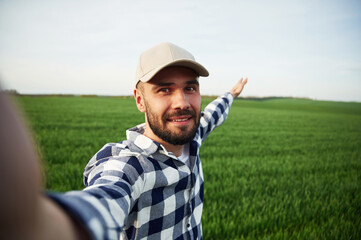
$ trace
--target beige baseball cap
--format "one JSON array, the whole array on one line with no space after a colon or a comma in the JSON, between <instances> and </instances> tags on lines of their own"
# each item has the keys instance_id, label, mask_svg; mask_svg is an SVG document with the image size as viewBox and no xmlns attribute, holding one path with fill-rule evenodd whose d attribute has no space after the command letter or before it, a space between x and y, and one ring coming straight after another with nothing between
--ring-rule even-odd
<instances>
[{"instance_id":1,"label":"beige baseball cap","mask_svg":"<svg viewBox=\"0 0 361 240\"><path fill-rule=\"evenodd\" d=\"M161 70L166 67L171 66L180 66L189 68L193 70L200 76L207 77L209 73L206 68L197 62L192 54L186 50L174 44L168 42L164 42L157 45L147 50L141 54L137 68L136 73L135 85L140 81L144 82L148 81Z\"/></svg>"}]
</instances>

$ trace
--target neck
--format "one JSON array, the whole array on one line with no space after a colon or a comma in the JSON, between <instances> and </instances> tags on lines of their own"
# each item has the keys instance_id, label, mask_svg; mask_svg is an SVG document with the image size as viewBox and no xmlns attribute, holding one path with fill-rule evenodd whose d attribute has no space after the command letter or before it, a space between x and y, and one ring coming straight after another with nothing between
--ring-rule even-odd
<instances>
[{"instance_id":1,"label":"neck","mask_svg":"<svg viewBox=\"0 0 361 240\"><path fill-rule=\"evenodd\" d=\"M172 152L176 157L178 157L182 155L184 145L174 145L164 142L161 144L166 148L168 152Z\"/></svg>"},{"instance_id":2,"label":"neck","mask_svg":"<svg viewBox=\"0 0 361 240\"><path fill-rule=\"evenodd\" d=\"M174 155L178 157L182 155L184 145L174 145L167 142L161 139L157 136L151 131L149 131L150 128L148 127L147 126L143 135L163 145L168 152L172 152Z\"/></svg>"}]
</instances>

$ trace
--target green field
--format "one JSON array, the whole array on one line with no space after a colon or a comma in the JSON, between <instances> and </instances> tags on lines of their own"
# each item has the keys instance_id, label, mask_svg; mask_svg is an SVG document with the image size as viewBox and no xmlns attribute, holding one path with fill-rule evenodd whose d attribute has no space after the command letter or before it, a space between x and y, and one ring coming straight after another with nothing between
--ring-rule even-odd
<instances>
[{"instance_id":1,"label":"green field","mask_svg":"<svg viewBox=\"0 0 361 240\"><path fill-rule=\"evenodd\" d=\"M201 153L205 182L205 197L203 219L204 239L361 239L361 103L348 103L290 99L276 99L264 101L236 100L225 124L214 131L204 144ZM144 116L137 111L133 98L69 97L22 97L17 97L18 102L25 112L44 161L44 170L46 177L46 188L50 190L63 191L83 188L82 179L82 171L88 160L107 142L119 142L125 138L125 130L144 121ZM203 106L212 99L204 98Z\"/></svg>"}]
</instances>

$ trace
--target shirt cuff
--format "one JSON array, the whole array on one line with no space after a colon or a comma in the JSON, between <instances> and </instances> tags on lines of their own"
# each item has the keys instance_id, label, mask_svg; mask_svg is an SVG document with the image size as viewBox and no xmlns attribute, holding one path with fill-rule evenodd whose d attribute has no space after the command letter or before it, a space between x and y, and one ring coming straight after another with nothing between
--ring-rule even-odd
<instances>
[{"instance_id":1,"label":"shirt cuff","mask_svg":"<svg viewBox=\"0 0 361 240\"><path fill-rule=\"evenodd\" d=\"M70 197L64 194L59 193L47 192L44 194L57 204L76 222L85 229L88 234L91 238L92 239L100 239L96 236L100 236L89 226L90 219L92 219L94 215L91 210L85 205L81 199L74 197Z\"/></svg>"}]
</instances>

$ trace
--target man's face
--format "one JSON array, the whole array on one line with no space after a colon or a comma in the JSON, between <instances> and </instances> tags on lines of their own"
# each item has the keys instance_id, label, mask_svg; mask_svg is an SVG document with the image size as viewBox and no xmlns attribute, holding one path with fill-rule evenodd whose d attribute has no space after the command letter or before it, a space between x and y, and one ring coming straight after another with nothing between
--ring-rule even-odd
<instances>
[{"instance_id":1,"label":"man's face","mask_svg":"<svg viewBox=\"0 0 361 240\"><path fill-rule=\"evenodd\" d=\"M141 89L144 106L143 112L145 112L147 127L145 135L160 143L165 142L174 145L183 145L193 139L198 128L200 119L201 99L199 89L198 76L191 69L180 67L169 67L164 69L154 76L151 81L142 84Z\"/></svg>"}]
</instances>

